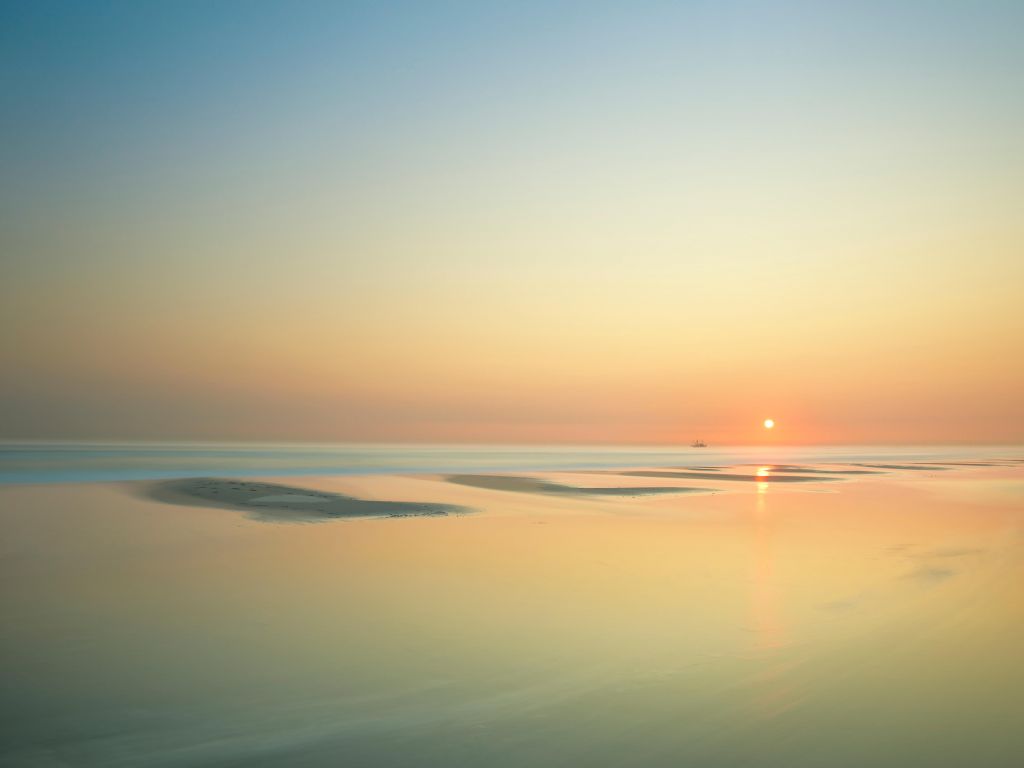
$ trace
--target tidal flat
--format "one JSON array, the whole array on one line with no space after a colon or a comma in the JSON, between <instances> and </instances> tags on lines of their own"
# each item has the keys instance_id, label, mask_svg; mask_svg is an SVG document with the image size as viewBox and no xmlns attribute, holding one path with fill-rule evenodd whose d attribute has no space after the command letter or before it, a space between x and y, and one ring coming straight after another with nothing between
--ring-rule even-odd
<instances>
[{"instance_id":1,"label":"tidal flat","mask_svg":"<svg viewBox=\"0 0 1024 768\"><path fill-rule=\"evenodd\" d=\"M0 766L596 766L945 767L1014 765L1024 748L1024 596L1024 466L1007 458L950 457L949 462L874 461L872 469L840 462L727 464L692 472L671 464L562 471L427 473L205 480L0 485L3 632L0 638ZM226 485L237 489L228 501L211 498ZM773 482L772 474L799 476L802 482Z\"/></svg>"}]
</instances>

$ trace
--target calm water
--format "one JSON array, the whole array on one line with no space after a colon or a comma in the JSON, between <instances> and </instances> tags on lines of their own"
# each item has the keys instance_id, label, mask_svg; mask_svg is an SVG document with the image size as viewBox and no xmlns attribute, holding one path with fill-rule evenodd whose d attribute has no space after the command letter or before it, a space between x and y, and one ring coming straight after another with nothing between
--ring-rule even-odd
<instances>
[{"instance_id":1,"label":"calm water","mask_svg":"<svg viewBox=\"0 0 1024 768\"><path fill-rule=\"evenodd\" d=\"M272 445L232 444L0 443L0 483L96 482L184 477L200 475L281 476L433 472L529 471L664 465L692 466L758 463L803 463L861 461L917 461L1014 456L1024 451L1003 446L983 447L868 447L862 446L797 448L753 447L692 449L688 448L634 448L463 446L393 446L290 444Z\"/></svg>"},{"instance_id":2,"label":"calm water","mask_svg":"<svg viewBox=\"0 0 1024 768\"><path fill-rule=\"evenodd\" d=\"M554 497L382 474L385 465L441 468L658 464L648 452L383 449L63 448L8 452L8 483L0 488L0 766L393 766L455 768L539 766L763 767L1010 768L1024 751L1024 465L955 467L945 471L896 470L829 483L735 483L722 493L631 498ZM370 519L299 525L268 523L228 509L176 506L140 497L125 483L10 483L15 470L62 482L87 471L120 478L197 471L306 472L336 462L353 474L295 479L292 483L367 498L425 500L470 506L477 514L435 518ZM979 460L1013 451L838 450L849 460ZM561 472L552 481L584 485L596 476ZM685 449L662 461L674 466L698 461ZM711 450L700 453L700 465L723 460ZM729 457L766 460L753 449Z\"/></svg>"}]
</instances>

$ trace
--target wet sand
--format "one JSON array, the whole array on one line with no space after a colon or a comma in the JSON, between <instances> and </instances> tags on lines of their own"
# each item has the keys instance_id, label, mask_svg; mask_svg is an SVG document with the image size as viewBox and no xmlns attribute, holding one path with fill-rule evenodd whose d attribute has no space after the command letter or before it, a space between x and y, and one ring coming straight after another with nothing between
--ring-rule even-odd
<instances>
[{"instance_id":1,"label":"wet sand","mask_svg":"<svg viewBox=\"0 0 1024 768\"><path fill-rule=\"evenodd\" d=\"M950 469L950 466L918 464L872 464L862 463L857 466L861 466L879 469L913 471L944 471Z\"/></svg>"},{"instance_id":2,"label":"wet sand","mask_svg":"<svg viewBox=\"0 0 1024 768\"><path fill-rule=\"evenodd\" d=\"M962 467L941 473L941 480L911 468L829 482L813 473L802 483L745 480L648 478L657 487L720 489L721 493L592 494L591 486L626 489L622 473L563 472L513 476L471 484L448 482L448 475L327 477L249 484L229 500L152 498L142 485L0 486L3 632L0 636L0 765L25 766L569 766L704 766L1006 768L1024 751L1024 667L1019 661L1024 614L1024 467ZM308 506L354 502L442 505L476 510L472 515L336 518L321 525L283 524ZM266 516L251 504L284 505L285 517Z\"/></svg>"},{"instance_id":3,"label":"wet sand","mask_svg":"<svg viewBox=\"0 0 1024 768\"><path fill-rule=\"evenodd\" d=\"M768 471L761 474L754 473L710 472L651 470L628 470L620 473L629 477L652 477L678 479L728 481L786 483L798 483L831 481L840 478L826 476L823 471L812 470L814 477L797 474L780 474Z\"/></svg>"},{"instance_id":4,"label":"wet sand","mask_svg":"<svg viewBox=\"0 0 1024 768\"><path fill-rule=\"evenodd\" d=\"M622 496L633 497L649 495L710 492L714 489L694 487L648 486L575 486L541 480L535 478L505 475L453 475L445 478L451 483L479 488L520 493L590 496Z\"/></svg>"},{"instance_id":5,"label":"wet sand","mask_svg":"<svg viewBox=\"0 0 1024 768\"><path fill-rule=\"evenodd\" d=\"M851 469L832 466L827 468L790 465L767 465L759 468L770 473L776 472L789 474L793 473L800 474L843 475L872 475L882 473L878 470L868 469Z\"/></svg>"},{"instance_id":6,"label":"wet sand","mask_svg":"<svg viewBox=\"0 0 1024 768\"><path fill-rule=\"evenodd\" d=\"M255 519L283 522L320 522L341 518L427 516L468 513L473 510L455 505L425 502L383 501L357 498L340 494L280 484L223 478L188 478L177 480L138 484L136 488L143 496L168 503L212 507L220 507L243 511Z\"/></svg>"}]
</instances>

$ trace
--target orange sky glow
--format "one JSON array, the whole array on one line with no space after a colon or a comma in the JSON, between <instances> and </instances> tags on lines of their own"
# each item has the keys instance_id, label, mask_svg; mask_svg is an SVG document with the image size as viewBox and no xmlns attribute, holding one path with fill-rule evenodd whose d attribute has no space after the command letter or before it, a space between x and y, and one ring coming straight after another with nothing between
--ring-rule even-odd
<instances>
[{"instance_id":1,"label":"orange sky glow","mask_svg":"<svg viewBox=\"0 0 1024 768\"><path fill-rule=\"evenodd\" d=\"M88 53L53 40L54 58L12 49L9 72L21 85L0 211L0 351L0 438L26 438L599 443L1014 443L1024 441L1024 233L1020 101L1014 25L949 19L925 29L895 14L888 25L850 6L740 17L681 6L620 18L617 12L531 27L531 55L505 39L510 19L422 20L392 44L385 17L336 21L350 47L325 39L267 53L270 27L205 37L188 25L167 30L167 47L132 47L130 34Z\"/></svg>"}]
</instances>

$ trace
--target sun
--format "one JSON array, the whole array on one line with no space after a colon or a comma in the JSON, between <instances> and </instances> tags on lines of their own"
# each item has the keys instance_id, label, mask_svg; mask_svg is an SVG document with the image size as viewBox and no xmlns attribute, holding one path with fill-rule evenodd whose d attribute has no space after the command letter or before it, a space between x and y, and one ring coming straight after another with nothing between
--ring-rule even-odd
<instances>
[{"instance_id":1,"label":"sun","mask_svg":"<svg viewBox=\"0 0 1024 768\"><path fill-rule=\"evenodd\" d=\"M764 420L763 424L765 428L770 430L774 428L775 424L773 419L769 418Z\"/></svg>"}]
</instances>

